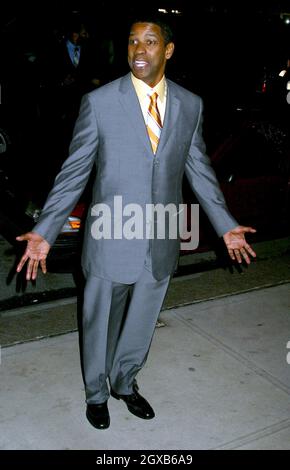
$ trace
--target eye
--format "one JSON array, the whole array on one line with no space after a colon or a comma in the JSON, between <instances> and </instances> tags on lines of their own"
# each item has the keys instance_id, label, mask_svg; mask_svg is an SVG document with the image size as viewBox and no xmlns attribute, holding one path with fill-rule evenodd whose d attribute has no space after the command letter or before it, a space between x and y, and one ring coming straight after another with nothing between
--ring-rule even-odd
<instances>
[{"instance_id":1,"label":"eye","mask_svg":"<svg viewBox=\"0 0 290 470\"><path fill-rule=\"evenodd\" d=\"M128 42L129 45L133 45L137 44L137 40L132 38L130 38Z\"/></svg>"},{"instance_id":2,"label":"eye","mask_svg":"<svg viewBox=\"0 0 290 470\"><path fill-rule=\"evenodd\" d=\"M146 42L148 46L155 46L157 43L158 42L154 39L148 39Z\"/></svg>"}]
</instances>

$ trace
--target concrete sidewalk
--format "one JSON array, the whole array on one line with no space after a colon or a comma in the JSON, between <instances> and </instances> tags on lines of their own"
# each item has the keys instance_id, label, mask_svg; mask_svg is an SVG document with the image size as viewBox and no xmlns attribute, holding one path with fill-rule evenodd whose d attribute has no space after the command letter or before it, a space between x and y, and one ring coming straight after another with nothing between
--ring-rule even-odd
<instances>
[{"instance_id":1,"label":"concrete sidewalk","mask_svg":"<svg viewBox=\"0 0 290 470\"><path fill-rule=\"evenodd\" d=\"M160 449L164 450L229 449L290 449L290 366L286 359L288 353L287 344L290 339L290 284L277 286L163 311L161 316L167 327L157 329L147 363L138 378L141 393L149 400L156 412L156 418L151 421L145 421L130 415L124 403L110 398L111 427L104 431L95 430L86 420L83 385L80 373L77 332L9 347L2 349L0 404L0 449L84 449L101 450Z\"/></svg>"}]
</instances>

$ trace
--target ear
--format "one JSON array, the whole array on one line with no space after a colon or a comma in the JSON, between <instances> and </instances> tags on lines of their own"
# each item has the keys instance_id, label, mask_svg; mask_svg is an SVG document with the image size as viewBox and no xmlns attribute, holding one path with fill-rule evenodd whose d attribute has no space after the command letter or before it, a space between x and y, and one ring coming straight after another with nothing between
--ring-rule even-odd
<instances>
[{"instance_id":1,"label":"ear","mask_svg":"<svg viewBox=\"0 0 290 470\"><path fill-rule=\"evenodd\" d=\"M173 54L174 50L174 44L175 43L172 42L168 43L166 47L165 56L167 60L171 58Z\"/></svg>"}]
</instances>

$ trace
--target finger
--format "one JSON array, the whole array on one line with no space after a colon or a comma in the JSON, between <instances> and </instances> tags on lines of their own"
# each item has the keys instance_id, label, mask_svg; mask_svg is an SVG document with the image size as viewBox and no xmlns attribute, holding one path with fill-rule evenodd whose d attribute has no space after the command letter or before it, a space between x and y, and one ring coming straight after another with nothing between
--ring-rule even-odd
<instances>
[{"instance_id":1,"label":"finger","mask_svg":"<svg viewBox=\"0 0 290 470\"><path fill-rule=\"evenodd\" d=\"M251 256L256 257L256 253L254 251L251 247L251 246L247 244L246 243L245 248Z\"/></svg>"},{"instance_id":2,"label":"finger","mask_svg":"<svg viewBox=\"0 0 290 470\"><path fill-rule=\"evenodd\" d=\"M44 274L47 272L46 261L47 260L41 260L40 263L42 271Z\"/></svg>"},{"instance_id":3,"label":"finger","mask_svg":"<svg viewBox=\"0 0 290 470\"><path fill-rule=\"evenodd\" d=\"M17 236L16 239L18 241L24 241L29 239L29 238L28 236L24 234L24 235Z\"/></svg>"},{"instance_id":4,"label":"finger","mask_svg":"<svg viewBox=\"0 0 290 470\"><path fill-rule=\"evenodd\" d=\"M240 252L238 249L235 249L234 251L235 257L238 262L238 263L242 263L242 260Z\"/></svg>"},{"instance_id":5,"label":"finger","mask_svg":"<svg viewBox=\"0 0 290 470\"><path fill-rule=\"evenodd\" d=\"M19 272L21 271L28 258L28 257L29 256L24 254L21 259L17 266L16 271Z\"/></svg>"},{"instance_id":6,"label":"finger","mask_svg":"<svg viewBox=\"0 0 290 470\"><path fill-rule=\"evenodd\" d=\"M241 227L243 232L254 233L256 233L256 229L255 229L251 227L243 227L245 226Z\"/></svg>"},{"instance_id":7,"label":"finger","mask_svg":"<svg viewBox=\"0 0 290 470\"><path fill-rule=\"evenodd\" d=\"M241 254L248 265L249 264L250 264L251 261L245 249L241 249Z\"/></svg>"},{"instance_id":8,"label":"finger","mask_svg":"<svg viewBox=\"0 0 290 470\"><path fill-rule=\"evenodd\" d=\"M232 249L228 249L228 251L230 258L234 261L235 261L235 257L234 253Z\"/></svg>"},{"instance_id":9,"label":"finger","mask_svg":"<svg viewBox=\"0 0 290 470\"><path fill-rule=\"evenodd\" d=\"M35 280L37 276L38 267L39 263L39 261L34 261L32 271L32 280Z\"/></svg>"},{"instance_id":10,"label":"finger","mask_svg":"<svg viewBox=\"0 0 290 470\"><path fill-rule=\"evenodd\" d=\"M27 266L26 277L27 280L30 280L32 277L33 268L35 260L31 259L30 259Z\"/></svg>"}]
</instances>

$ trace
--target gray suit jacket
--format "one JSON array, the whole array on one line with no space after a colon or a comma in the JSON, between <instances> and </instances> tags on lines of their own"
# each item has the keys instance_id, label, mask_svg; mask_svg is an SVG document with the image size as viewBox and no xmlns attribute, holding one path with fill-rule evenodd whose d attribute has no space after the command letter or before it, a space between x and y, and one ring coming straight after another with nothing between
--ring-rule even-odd
<instances>
[{"instance_id":1,"label":"gray suit jacket","mask_svg":"<svg viewBox=\"0 0 290 470\"><path fill-rule=\"evenodd\" d=\"M193 190L219 236L238 225L234 218L230 215L209 160L205 153L205 147L202 135L202 102L200 98L171 81L167 80L168 85L167 104L163 127L156 155L153 155L150 142L137 96L129 74L84 96L70 147L70 153L55 181L34 231L43 236L49 243L53 244L66 219L78 200L87 182L94 163L96 167L96 177L92 194L92 207L98 203L106 203L114 215L114 195L122 196L123 207L127 204L139 204L145 211L145 204L166 204L172 203L178 206L182 201L182 179L185 172ZM91 233L92 225L96 219L89 209L86 224L82 260L83 266L86 271L98 276L118 282L127 283L134 283L142 271L148 247L148 239L94 239ZM179 239L169 239L167 231L165 239L152 239L150 243L153 276L159 280L169 275L175 269L180 243Z\"/></svg>"}]
</instances>

